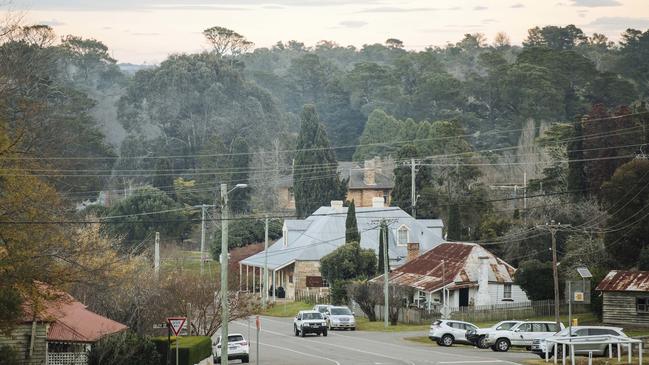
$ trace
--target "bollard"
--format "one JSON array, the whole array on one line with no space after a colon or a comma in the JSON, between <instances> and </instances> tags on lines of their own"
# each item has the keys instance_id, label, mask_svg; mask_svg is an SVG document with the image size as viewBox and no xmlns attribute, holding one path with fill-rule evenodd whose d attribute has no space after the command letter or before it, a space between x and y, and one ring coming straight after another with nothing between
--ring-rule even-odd
<instances>
[{"instance_id":1,"label":"bollard","mask_svg":"<svg viewBox=\"0 0 649 365\"><path fill-rule=\"evenodd\" d=\"M612 343L609 343L608 346L608 354L610 359L612 359Z\"/></svg>"},{"instance_id":2,"label":"bollard","mask_svg":"<svg viewBox=\"0 0 649 365\"><path fill-rule=\"evenodd\" d=\"M592 365L592 351L589 351L588 361L588 365Z\"/></svg>"},{"instance_id":3,"label":"bollard","mask_svg":"<svg viewBox=\"0 0 649 365\"><path fill-rule=\"evenodd\" d=\"M628 345L628 363L631 364L632 358L632 345L630 342Z\"/></svg>"},{"instance_id":4,"label":"bollard","mask_svg":"<svg viewBox=\"0 0 649 365\"><path fill-rule=\"evenodd\" d=\"M566 361L566 348L565 343L562 343L562 365L565 365Z\"/></svg>"},{"instance_id":5,"label":"bollard","mask_svg":"<svg viewBox=\"0 0 649 365\"><path fill-rule=\"evenodd\" d=\"M617 344L617 350L618 362L621 362L621 347L619 341Z\"/></svg>"}]
</instances>

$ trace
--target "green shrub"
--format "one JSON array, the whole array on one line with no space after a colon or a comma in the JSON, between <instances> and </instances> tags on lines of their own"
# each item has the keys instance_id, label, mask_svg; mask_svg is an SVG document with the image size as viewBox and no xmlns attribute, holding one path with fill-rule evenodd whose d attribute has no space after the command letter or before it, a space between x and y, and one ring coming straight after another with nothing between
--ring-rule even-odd
<instances>
[{"instance_id":1,"label":"green shrub","mask_svg":"<svg viewBox=\"0 0 649 365\"><path fill-rule=\"evenodd\" d=\"M212 356L212 343L210 337L204 336L190 336L186 337L179 337L179 365L193 365L198 363L204 359ZM168 338L164 336L152 338L161 357L160 362L161 365L167 365L168 342ZM175 363L176 353L176 337L171 337L171 350L170 355L172 359L172 363Z\"/></svg>"},{"instance_id":2,"label":"green shrub","mask_svg":"<svg viewBox=\"0 0 649 365\"><path fill-rule=\"evenodd\" d=\"M20 364L19 357L18 359L18 354L13 347L12 347L8 345L3 345L5 346L0 347L0 365L16 365Z\"/></svg>"},{"instance_id":3,"label":"green shrub","mask_svg":"<svg viewBox=\"0 0 649 365\"><path fill-rule=\"evenodd\" d=\"M145 365L158 365L160 357L153 342L130 331L127 331L105 337L93 345L89 354L88 365L128 365L132 364Z\"/></svg>"}]
</instances>

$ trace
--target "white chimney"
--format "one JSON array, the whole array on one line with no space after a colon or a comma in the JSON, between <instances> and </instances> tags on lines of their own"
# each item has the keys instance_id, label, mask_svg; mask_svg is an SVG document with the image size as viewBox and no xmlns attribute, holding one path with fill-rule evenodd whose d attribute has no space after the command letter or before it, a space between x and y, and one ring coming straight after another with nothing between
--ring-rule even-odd
<instances>
[{"instance_id":1,"label":"white chimney","mask_svg":"<svg viewBox=\"0 0 649 365\"><path fill-rule=\"evenodd\" d=\"M363 168L364 176L364 183L367 185L376 185L376 163L375 165L376 160L374 159L370 159L372 160L365 160L364 163L364 170Z\"/></svg>"},{"instance_id":2,"label":"white chimney","mask_svg":"<svg viewBox=\"0 0 649 365\"><path fill-rule=\"evenodd\" d=\"M381 208L385 207L385 202L383 197L373 197L372 200L372 207L375 208Z\"/></svg>"},{"instance_id":3,"label":"white chimney","mask_svg":"<svg viewBox=\"0 0 649 365\"><path fill-rule=\"evenodd\" d=\"M331 203L331 207L335 209L336 210L341 210L343 207L343 201L339 200L332 200Z\"/></svg>"},{"instance_id":4,"label":"white chimney","mask_svg":"<svg viewBox=\"0 0 649 365\"><path fill-rule=\"evenodd\" d=\"M480 264L479 269L478 284L479 286L475 304L478 305L491 305L491 300L488 289L489 277L489 256L479 256Z\"/></svg>"}]
</instances>

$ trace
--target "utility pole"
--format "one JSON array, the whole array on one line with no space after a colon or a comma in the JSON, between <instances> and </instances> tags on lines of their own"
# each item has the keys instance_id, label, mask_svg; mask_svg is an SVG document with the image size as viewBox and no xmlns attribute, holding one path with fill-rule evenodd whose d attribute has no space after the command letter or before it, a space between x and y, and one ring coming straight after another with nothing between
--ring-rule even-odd
<instances>
[{"instance_id":1,"label":"utility pole","mask_svg":"<svg viewBox=\"0 0 649 365\"><path fill-rule=\"evenodd\" d=\"M560 315L559 311L560 309L559 288L558 267L557 256L556 233L561 227L561 223L556 223L552 219L549 224L547 223L543 226L537 226L537 228L541 228L545 227L551 234L552 241L551 245L552 255L553 281L554 281L554 301L555 321L558 329L560 326Z\"/></svg>"},{"instance_id":2,"label":"utility pole","mask_svg":"<svg viewBox=\"0 0 649 365\"><path fill-rule=\"evenodd\" d=\"M264 276L263 287L264 293L262 293L262 303L264 310L267 306L268 300L269 285L268 287L268 248L269 226L269 220L267 214L265 217L265 233L264 256Z\"/></svg>"},{"instance_id":3,"label":"utility pole","mask_svg":"<svg viewBox=\"0 0 649 365\"><path fill-rule=\"evenodd\" d=\"M200 248L201 254L200 260L201 260L200 264L200 268L201 276L204 272L205 254L205 229L206 207L207 207L204 203L201 207L202 214L201 217L201 244Z\"/></svg>"},{"instance_id":4,"label":"utility pole","mask_svg":"<svg viewBox=\"0 0 649 365\"><path fill-rule=\"evenodd\" d=\"M155 232L154 254L154 270L156 278L156 280L159 276L160 264L160 236L159 232Z\"/></svg>"},{"instance_id":5,"label":"utility pole","mask_svg":"<svg viewBox=\"0 0 649 365\"><path fill-rule=\"evenodd\" d=\"M411 198L412 208L411 210L413 218L416 218L416 199L417 201L416 192L416 170L415 159L411 157Z\"/></svg>"},{"instance_id":6,"label":"utility pole","mask_svg":"<svg viewBox=\"0 0 649 365\"><path fill-rule=\"evenodd\" d=\"M221 200L222 204L221 219L221 258L220 262L221 282L221 289L222 299L221 297L222 311L221 364L228 365L228 323L229 319L228 294L228 220L229 210L227 197L228 193L227 188L227 184L223 183L220 186Z\"/></svg>"},{"instance_id":7,"label":"utility pole","mask_svg":"<svg viewBox=\"0 0 649 365\"><path fill-rule=\"evenodd\" d=\"M384 234L384 243L383 247L384 263L384 325L386 329L389 324L388 320L389 312L389 282L388 243L388 239L387 224L384 219L381 225L380 234Z\"/></svg>"}]
</instances>

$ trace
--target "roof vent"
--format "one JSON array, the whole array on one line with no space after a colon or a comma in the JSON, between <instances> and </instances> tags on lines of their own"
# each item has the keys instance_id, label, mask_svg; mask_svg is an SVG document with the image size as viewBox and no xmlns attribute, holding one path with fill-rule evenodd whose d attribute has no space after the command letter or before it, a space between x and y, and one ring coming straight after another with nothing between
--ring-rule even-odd
<instances>
[{"instance_id":1,"label":"roof vent","mask_svg":"<svg viewBox=\"0 0 649 365\"><path fill-rule=\"evenodd\" d=\"M335 209L342 209L343 207L343 201L339 200L332 200L331 203L331 207Z\"/></svg>"},{"instance_id":2,"label":"roof vent","mask_svg":"<svg viewBox=\"0 0 649 365\"><path fill-rule=\"evenodd\" d=\"M372 207L375 208L382 208L385 206L385 202L383 197L373 197L372 200Z\"/></svg>"}]
</instances>

